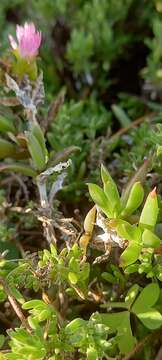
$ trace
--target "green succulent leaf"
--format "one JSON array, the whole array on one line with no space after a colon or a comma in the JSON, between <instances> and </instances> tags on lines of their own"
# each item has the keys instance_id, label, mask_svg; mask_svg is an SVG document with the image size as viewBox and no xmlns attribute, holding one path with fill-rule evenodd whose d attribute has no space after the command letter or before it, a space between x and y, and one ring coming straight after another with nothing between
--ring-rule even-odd
<instances>
[{"instance_id":1,"label":"green succulent leaf","mask_svg":"<svg viewBox=\"0 0 162 360\"><path fill-rule=\"evenodd\" d=\"M133 241L140 242L141 238L141 229L136 226L132 225L127 222L123 220L117 220L118 226L117 224L116 230L118 234L118 235L127 240L130 241L135 240Z\"/></svg>"},{"instance_id":2,"label":"green succulent leaf","mask_svg":"<svg viewBox=\"0 0 162 360\"><path fill-rule=\"evenodd\" d=\"M118 329L117 338L118 345L121 353L124 354L126 354L130 352L134 347L136 343L136 338L133 336L131 328L130 319L130 315L128 311L127 313L123 315L123 318L121 323ZM127 342L126 340L127 338Z\"/></svg>"},{"instance_id":3,"label":"green succulent leaf","mask_svg":"<svg viewBox=\"0 0 162 360\"><path fill-rule=\"evenodd\" d=\"M134 241L132 243L131 241L126 249L125 249L120 258L120 262L122 267L126 267L131 264L135 262L136 262L139 257L141 250L142 247L141 244Z\"/></svg>"},{"instance_id":4,"label":"green succulent leaf","mask_svg":"<svg viewBox=\"0 0 162 360\"><path fill-rule=\"evenodd\" d=\"M145 229L142 235L142 242L144 247L147 247L156 248L160 246L160 238L157 236L151 231L147 229Z\"/></svg>"},{"instance_id":5,"label":"green succulent leaf","mask_svg":"<svg viewBox=\"0 0 162 360\"><path fill-rule=\"evenodd\" d=\"M104 213L109 217L111 217L111 212L107 197L106 196L103 190L99 186L95 184L89 183L88 186L90 195L95 203L95 204L99 206Z\"/></svg>"},{"instance_id":6,"label":"green succulent leaf","mask_svg":"<svg viewBox=\"0 0 162 360\"><path fill-rule=\"evenodd\" d=\"M4 159L5 158L14 156L16 152L16 146L9 141L8 141L4 139L0 138L0 159Z\"/></svg>"},{"instance_id":7,"label":"green succulent leaf","mask_svg":"<svg viewBox=\"0 0 162 360\"><path fill-rule=\"evenodd\" d=\"M112 208L114 208L114 207L118 209L119 212L120 208L120 198L118 190L116 185L114 181L108 171L102 163L101 168L101 176L104 187L104 191L110 203Z\"/></svg>"},{"instance_id":8,"label":"green succulent leaf","mask_svg":"<svg viewBox=\"0 0 162 360\"><path fill-rule=\"evenodd\" d=\"M97 360L98 358L98 353L96 349L92 347L89 347L87 350L87 360Z\"/></svg>"},{"instance_id":9,"label":"green succulent leaf","mask_svg":"<svg viewBox=\"0 0 162 360\"><path fill-rule=\"evenodd\" d=\"M74 285L78 282L78 278L76 273L72 272L70 272L69 271L68 278L71 284L72 283Z\"/></svg>"},{"instance_id":10,"label":"green succulent leaf","mask_svg":"<svg viewBox=\"0 0 162 360\"><path fill-rule=\"evenodd\" d=\"M158 202L157 198L156 189L154 189L154 190L150 192L147 198L141 214L139 222L142 225L147 226L152 229L153 229L156 224L157 220L158 212Z\"/></svg>"},{"instance_id":11,"label":"green succulent leaf","mask_svg":"<svg viewBox=\"0 0 162 360\"><path fill-rule=\"evenodd\" d=\"M125 302L129 307L132 306L132 305L134 302L139 292L139 286L140 285L136 284L132 286L129 290L125 298Z\"/></svg>"},{"instance_id":12,"label":"green succulent leaf","mask_svg":"<svg viewBox=\"0 0 162 360\"><path fill-rule=\"evenodd\" d=\"M86 324L85 320L84 320L80 318L77 318L73 320L67 325L66 324L65 331L68 335L68 333L70 334L71 332L75 332L77 330L81 327L85 326L85 322Z\"/></svg>"},{"instance_id":13,"label":"green succulent leaf","mask_svg":"<svg viewBox=\"0 0 162 360\"><path fill-rule=\"evenodd\" d=\"M142 186L140 182L135 182L129 194L129 196L125 207L121 214L122 216L126 216L130 215L140 206L143 201L144 195L144 191Z\"/></svg>"},{"instance_id":14,"label":"green succulent leaf","mask_svg":"<svg viewBox=\"0 0 162 360\"><path fill-rule=\"evenodd\" d=\"M120 213L120 209L121 207L120 203L120 199L118 191L116 185L112 183L109 181L107 181L104 185L104 192L107 198L111 208L111 210L114 215L115 218L116 216L116 215Z\"/></svg>"},{"instance_id":15,"label":"green succulent leaf","mask_svg":"<svg viewBox=\"0 0 162 360\"><path fill-rule=\"evenodd\" d=\"M17 163L14 163L10 164L0 165L0 173L1 171L10 172L14 172L19 173L26 176L32 177L36 177L37 175L36 171L35 171L30 167L25 165L21 165Z\"/></svg>"},{"instance_id":16,"label":"green succulent leaf","mask_svg":"<svg viewBox=\"0 0 162 360\"><path fill-rule=\"evenodd\" d=\"M41 147L43 156L44 156L45 162L48 160L47 157L48 156L47 153L47 148L46 148L44 135L41 129L39 124L38 123L34 123L32 126L31 131L34 136L35 136Z\"/></svg>"},{"instance_id":17,"label":"green succulent leaf","mask_svg":"<svg viewBox=\"0 0 162 360\"><path fill-rule=\"evenodd\" d=\"M130 322L130 313L127 311L122 311L122 312L110 314L98 314L96 315L96 319L100 322L109 327L109 332L112 333L117 330L116 342L117 341L120 351L122 354L126 354L133 349L134 346L137 340L133 337ZM127 339L127 341L124 340Z\"/></svg>"},{"instance_id":18,"label":"green succulent leaf","mask_svg":"<svg viewBox=\"0 0 162 360\"><path fill-rule=\"evenodd\" d=\"M135 263L136 264L132 264L128 266L124 269L124 273L127 274L131 274L137 272L138 272L139 264Z\"/></svg>"},{"instance_id":19,"label":"green succulent leaf","mask_svg":"<svg viewBox=\"0 0 162 360\"><path fill-rule=\"evenodd\" d=\"M144 326L151 330L153 330L159 328L161 325L162 327L162 316L159 311L158 311L155 309L151 309L147 311L142 313L138 313L137 316L141 322L142 322Z\"/></svg>"},{"instance_id":20,"label":"green succulent leaf","mask_svg":"<svg viewBox=\"0 0 162 360\"><path fill-rule=\"evenodd\" d=\"M3 133L12 132L10 133L15 133L15 128L12 121L8 119L1 115L0 116L0 132Z\"/></svg>"},{"instance_id":21,"label":"green succulent leaf","mask_svg":"<svg viewBox=\"0 0 162 360\"><path fill-rule=\"evenodd\" d=\"M155 305L158 299L160 294L160 290L158 284L156 283L152 283L148 285L141 291L141 292L134 304L132 308L132 312L136 313L134 314L143 313L147 311L150 310L151 307Z\"/></svg>"},{"instance_id":22,"label":"green succulent leaf","mask_svg":"<svg viewBox=\"0 0 162 360\"><path fill-rule=\"evenodd\" d=\"M45 155L42 150L42 145L41 147L40 143L37 138L32 132L28 132L27 138L28 140L28 148L32 158L34 164L34 168L35 166L36 170L41 171L44 169L46 162Z\"/></svg>"}]
</instances>

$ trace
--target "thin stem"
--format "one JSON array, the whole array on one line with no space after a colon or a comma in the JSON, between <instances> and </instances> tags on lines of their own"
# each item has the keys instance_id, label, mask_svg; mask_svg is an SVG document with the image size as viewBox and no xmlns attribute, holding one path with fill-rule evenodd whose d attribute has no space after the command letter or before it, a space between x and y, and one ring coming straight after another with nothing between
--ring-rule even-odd
<instances>
[{"instance_id":1,"label":"thin stem","mask_svg":"<svg viewBox=\"0 0 162 360\"><path fill-rule=\"evenodd\" d=\"M66 161L68 162L62 162L58 164L53 167L49 168L37 176L36 181L39 193L40 198L40 202L42 210L40 215L38 218L42 223L44 231L44 235L50 245L52 243L56 245L56 240L55 233L52 221L52 201L54 196L58 190L62 187L62 183L65 176L65 174L64 173L60 174L58 178L58 182L56 181L52 187L50 194L48 199L47 188L46 184L48 177L54 173L59 173L65 169L71 164L71 160Z\"/></svg>"},{"instance_id":2,"label":"thin stem","mask_svg":"<svg viewBox=\"0 0 162 360\"><path fill-rule=\"evenodd\" d=\"M31 329L29 325L27 320L22 312L22 311L18 303L14 297L13 297L10 289L8 285L5 280L1 277L0 278L0 282L3 286L4 290L6 293L9 301L12 307L20 320L22 324L26 329L29 333L31 333Z\"/></svg>"},{"instance_id":3,"label":"thin stem","mask_svg":"<svg viewBox=\"0 0 162 360\"><path fill-rule=\"evenodd\" d=\"M151 333L145 337L135 346L133 350L126 355L123 359L124 360L129 360L133 359L136 353L138 353L143 350L144 346L149 342L151 341L154 342L158 337L162 335L162 327L159 327L161 328Z\"/></svg>"},{"instance_id":4,"label":"thin stem","mask_svg":"<svg viewBox=\"0 0 162 360\"><path fill-rule=\"evenodd\" d=\"M50 299L48 294L44 292L42 294L42 298L44 302L51 305L54 309L57 315L58 320L60 327L63 325L64 321L64 319L59 311L55 305L54 301Z\"/></svg>"},{"instance_id":5,"label":"thin stem","mask_svg":"<svg viewBox=\"0 0 162 360\"><path fill-rule=\"evenodd\" d=\"M162 358L162 346L160 346L160 348L156 356L155 360L161 360Z\"/></svg>"},{"instance_id":6,"label":"thin stem","mask_svg":"<svg viewBox=\"0 0 162 360\"><path fill-rule=\"evenodd\" d=\"M146 118L152 118L156 113L154 112L149 113L151 114L147 114L139 118L134 121L128 126L124 128L122 128L115 133L115 134L110 137L109 141L115 140L116 139L120 136L126 133L131 129L139 125L144 122Z\"/></svg>"},{"instance_id":7,"label":"thin stem","mask_svg":"<svg viewBox=\"0 0 162 360\"><path fill-rule=\"evenodd\" d=\"M48 207L48 200L46 186L46 181L41 181L38 176L37 182L37 186L39 191L40 201L41 206L43 209Z\"/></svg>"},{"instance_id":8,"label":"thin stem","mask_svg":"<svg viewBox=\"0 0 162 360\"><path fill-rule=\"evenodd\" d=\"M44 231L44 235L48 243L51 244L51 243L56 244L56 239L54 229L52 223L51 217L52 213L52 209L49 204L47 193L46 182L46 178L42 177L41 179L40 175L37 179L37 185L39 193L40 198L40 202L42 210L43 210L43 214L38 217L38 218L42 223L42 224Z\"/></svg>"}]
</instances>

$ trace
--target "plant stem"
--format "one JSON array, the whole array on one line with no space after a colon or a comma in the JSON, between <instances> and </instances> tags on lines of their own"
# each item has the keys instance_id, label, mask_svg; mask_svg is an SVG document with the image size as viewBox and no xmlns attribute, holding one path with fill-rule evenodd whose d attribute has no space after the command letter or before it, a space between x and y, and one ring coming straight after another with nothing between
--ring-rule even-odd
<instances>
[{"instance_id":1,"label":"plant stem","mask_svg":"<svg viewBox=\"0 0 162 360\"><path fill-rule=\"evenodd\" d=\"M154 116L155 116L156 113L155 112L151 112L151 113L145 115L137 119L131 123L131 124L124 128L119 129L115 134L110 137L109 141L111 141L116 139L120 136L126 133L131 129L139 125L144 122L146 118L150 118L150 119Z\"/></svg>"},{"instance_id":2,"label":"plant stem","mask_svg":"<svg viewBox=\"0 0 162 360\"><path fill-rule=\"evenodd\" d=\"M22 311L18 303L14 297L13 297L10 289L8 285L5 280L1 276L0 278L0 282L3 286L4 290L6 293L9 301L12 307L20 320L22 324L26 329L29 333L31 333L31 329L29 325L27 320L22 312Z\"/></svg>"},{"instance_id":3,"label":"plant stem","mask_svg":"<svg viewBox=\"0 0 162 360\"><path fill-rule=\"evenodd\" d=\"M130 360L134 358L135 354L141 351L148 342L157 340L157 339L161 334L162 336L162 327L159 328L161 329L156 330L153 332L149 334L145 337L135 346L133 350L126 355L122 360Z\"/></svg>"}]
</instances>

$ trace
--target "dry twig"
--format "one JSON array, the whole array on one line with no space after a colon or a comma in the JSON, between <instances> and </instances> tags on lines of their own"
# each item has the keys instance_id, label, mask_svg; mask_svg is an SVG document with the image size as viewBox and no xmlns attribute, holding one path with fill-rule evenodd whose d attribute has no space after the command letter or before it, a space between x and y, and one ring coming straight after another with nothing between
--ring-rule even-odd
<instances>
[{"instance_id":1,"label":"dry twig","mask_svg":"<svg viewBox=\"0 0 162 360\"><path fill-rule=\"evenodd\" d=\"M18 303L15 298L14 298L8 285L5 280L1 276L0 278L0 282L2 285L10 303L16 314L20 320L22 324L26 329L29 333L31 333L31 329L29 325L27 320L22 312L22 311Z\"/></svg>"}]
</instances>

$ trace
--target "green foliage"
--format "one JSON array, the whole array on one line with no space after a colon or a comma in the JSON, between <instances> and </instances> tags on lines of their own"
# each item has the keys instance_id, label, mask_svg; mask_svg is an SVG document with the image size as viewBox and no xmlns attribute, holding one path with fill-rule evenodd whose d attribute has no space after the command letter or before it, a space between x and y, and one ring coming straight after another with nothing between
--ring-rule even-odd
<instances>
[{"instance_id":1,"label":"green foliage","mask_svg":"<svg viewBox=\"0 0 162 360\"><path fill-rule=\"evenodd\" d=\"M27 135L28 148L32 158L34 166L36 169L36 170L40 171L44 169L47 159L47 150L45 145L45 141L43 133L39 125L40 124L33 124L29 131Z\"/></svg>"},{"instance_id":2,"label":"green foliage","mask_svg":"<svg viewBox=\"0 0 162 360\"><path fill-rule=\"evenodd\" d=\"M114 104L113 106L112 104L112 110L116 117L119 121L122 127L126 127L130 125L131 121L130 119L125 112L120 106Z\"/></svg>"},{"instance_id":3,"label":"green foliage","mask_svg":"<svg viewBox=\"0 0 162 360\"><path fill-rule=\"evenodd\" d=\"M0 340L0 360L71 360L76 359L85 360L120 359L128 355L136 359L153 360L160 345L162 321L162 293L161 289L162 275L162 203L161 196L162 152L162 124L155 129L154 123L161 122L161 67L162 45L161 39L162 25L161 20L162 0L119 0L76 0L38 0L25 3L21 0L1 1L0 8L1 51L0 68L0 181L1 185L0 198L0 301L1 305L0 320L1 331ZM34 22L42 33L43 40L37 63L23 60L16 66L9 50L8 34L15 35L15 23L22 24L29 19ZM101 171L102 186L99 181L99 169L102 162ZM43 69L44 82L40 69L37 76L37 66ZM89 211L91 197L95 204ZM156 340L156 347L147 339ZM44 83L47 96L44 100ZM86 182L91 196L88 197ZM138 354L138 344L142 352Z\"/></svg>"},{"instance_id":4,"label":"green foliage","mask_svg":"<svg viewBox=\"0 0 162 360\"><path fill-rule=\"evenodd\" d=\"M92 97L87 101L76 102L72 101L63 105L58 113L54 122L52 123L50 131L48 133L48 139L51 146L54 151L54 155L58 152L62 152L64 148L67 148L74 145L80 148L80 152L77 152L76 155L72 155L73 166L69 170L69 178L70 186L65 188L70 191L72 195L74 189L77 189L76 195L79 194L80 183L85 176L88 169L91 171L89 177L95 177L96 165L96 161L98 161L99 154L96 146L99 146L98 141L95 147L95 140L97 136L101 136L101 140L110 126L111 122L111 114L100 104Z\"/></svg>"},{"instance_id":5,"label":"green foliage","mask_svg":"<svg viewBox=\"0 0 162 360\"><path fill-rule=\"evenodd\" d=\"M136 340L132 334L131 327L130 318L130 314L134 315L149 329L154 329L159 328L162 324L162 316L158 310L154 307L158 300L160 293L159 286L155 283L153 283L148 285L143 289L138 297L137 297L139 290L139 286L137 285L132 286L127 295L124 303L114 303L108 304L113 308L125 308L125 310L121 312L109 314L99 314L95 315L96 320L101 322L109 327L109 332L112 333L116 330L116 335L115 339L118 346L122 354L128 353L134 347ZM125 336L127 337L127 341L125 341ZM109 306L105 304L104 307Z\"/></svg>"},{"instance_id":6,"label":"green foliage","mask_svg":"<svg viewBox=\"0 0 162 360\"><path fill-rule=\"evenodd\" d=\"M82 252L75 243L68 254L67 249L63 249L59 255L55 252L55 248L51 246L51 255L48 250L44 250L41 259L38 264L41 270L48 266L48 261L51 268L51 272L50 276L52 281L54 281L59 284L66 282L68 286L69 285L74 289L74 293L79 293L83 299L86 293L87 289L87 284L89 277L89 264L87 263L80 264L80 260L82 256Z\"/></svg>"},{"instance_id":7,"label":"green foliage","mask_svg":"<svg viewBox=\"0 0 162 360\"><path fill-rule=\"evenodd\" d=\"M71 40L69 45L67 48L67 58L69 62L73 64L74 73L78 74L83 71L83 72L87 73L91 71L93 68L93 64L91 70L91 58L93 55L94 49L93 51L94 45L94 41L93 37L91 33L87 35L87 34L82 31L82 33L80 30L74 29L71 35Z\"/></svg>"},{"instance_id":8,"label":"green foliage","mask_svg":"<svg viewBox=\"0 0 162 360\"><path fill-rule=\"evenodd\" d=\"M117 187L115 183L106 169L102 164L101 169L101 175L103 183L103 190L94 184L89 184L89 188L90 194L93 200L110 219L121 219L127 218L127 216L131 214L138 209L142 202L143 201L144 193L142 185L138 182L135 182L129 194L128 199L125 199L123 195L121 199L120 199ZM151 207L150 203L153 197L153 204L155 208L154 211L155 217L157 220L157 208L158 210L156 194L154 197L150 196L145 206L145 212L148 212L147 205L148 203ZM124 227L126 225L123 223ZM142 218L143 220L144 214Z\"/></svg>"},{"instance_id":9,"label":"green foliage","mask_svg":"<svg viewBox=\"0 0 162 360\"><path fill-rule=\"evenodd\" d=\"M101 166L101 175L104 187L103 190L95 184L89 184L89 191L93 200L96 204L108 218L107 227L107 231L110 232L112 228L116 231L117 235L127 241L128 241L128 245L121 255L120 261L121 266L125 268L134 263L139 259L142 251L146 251L152 249L157 249L160 245L160 239L154 232L158 217L158 201L156 193L156 189L149 193L147 197L140 215L138 215L133 225L132 222L131 215L133 215L143 202L144 193L142 185L138 182L135 182L129 192L127 197L125 198L124 193L120 199L115 183L104 166ZM110 184L108 188L106 183ZM125 194L127 194L126 189Z\"/></svg>"},{"instance_id":10,"label":"green foliage","mask_svg":"<svg viewBox=\"0 0 162 360\"><path fill-rule=\"evenodd\" d=\"M159 328L162 324L162 316L156 308L156 304L159 298L160 293L159 286L155 283L147 285L139 294L140 287L136 284L130 289L125 298L125 303L110 303L111 308L123 308L123 311L115 313L93 313L89 320L84 320L80 318L76 318L67 324L58 327L59 319L58 315L53 307L40 300L34 299L23 304L23 309L28 310L30 314L28 317L28 322L31 328L32 336L25 330L21 328L9 331L11 352L6 355L6 359L17 359L20 355L25 360L32 354L34 359L43 359L46 355L51 356L50 359L54 359L62 358L63 354L74 351L79 348L82 354L86 354L86 359L97 359L104 356L108 356L114 350L116 345L120 350L122 354L127 354L134 347L136 340L132 333L130 319L130 313L143 323L145 327L152 330ZM109 304L104 304L104 307L109 307ZM43 336L46 331L46 338ZM110 338L107 340L108 334Z\"/></svg>"},{"instance_id":11,"label":"green foliage","mask_svg":"<svg viewBox=\"0 0 162 360\"><path fill-rule=\"evenodd\" d=\"M118 141L116 145L120 147L119 152L115 149L114 153L115 161L114 165L117 173L122 174L124 171L129 179L134 173L141 165L145 159L152 155L155 148L153 143L151 139L153 130L150 126L146 118L145 122L138 127L130 130L128 134L122 136ZM155 157L153 166L154 166L158 172L160 170L158 166L156 158Z\"/></svg>"},{"instance_id":12,"label":"green foliage","mask_svg":"<svg viewBox=\"0 0 162 360\"><path fill-rule=\"evenodd\" d=\"M157 86L161 82L162 76L161 68L162 50L161 36L162 30L162 22L160 17L156 15L153 19L152 25L153 37L152 39L147 39L147 44L150 50L150 53L147 59L147 67L143 70L143 75L146 79L150 80L153 85Z\"/></svg>"}]
</instances>

